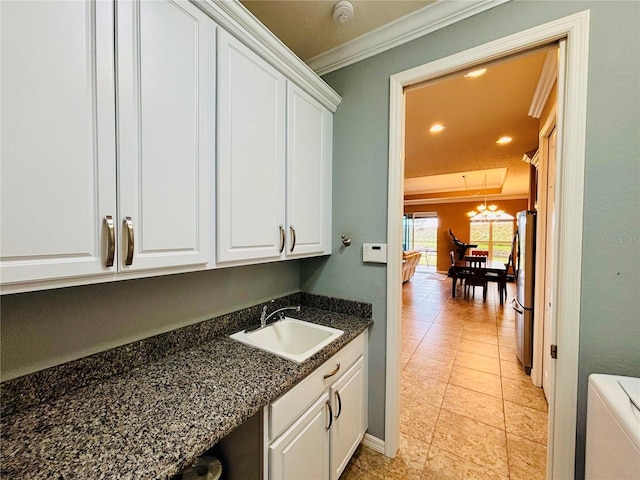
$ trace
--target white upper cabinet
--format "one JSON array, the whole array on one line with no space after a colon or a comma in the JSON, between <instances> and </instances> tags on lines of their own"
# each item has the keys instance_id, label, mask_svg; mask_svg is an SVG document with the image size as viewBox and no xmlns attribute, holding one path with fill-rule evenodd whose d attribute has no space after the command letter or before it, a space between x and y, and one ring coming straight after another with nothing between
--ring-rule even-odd
<instances>
[{"instance_id":1,"label":"white upper cabinet","mask_svg":"<svg viewBox=\"0 0 640 480\"><path fill-rule=\"evenodd\" d=\"M212 234L210 165L214 162L215 116L215 22L190 2L159 1L97 1L1 2L2 42L2 227L1 268L3 293L206 268L210 255Z\"/></svg>"},{"instance_id":2,"label":"white upper cabinet","mask_svg":"<svg viewBox=\"0 0 640 480\"><path fill-rule=\"evenodd\" d=\"M287 256L307 256L315 254L331 253L331 221L332 147L332 114L323 106L290 81L288 85L287 146L287 205L286 212L288 233Z\"/></svg>"},{"instance_id":3,"label":"white upper cabinet","mask_svg":"<svg viewBox=\"0 0 640 480\"><path fill-rule=\"evenodd\" d=\"M1 29L1 117L1 250L0 271L2 283L15 283L63 277L104 274L115 271L115 267L105 267L106 246L108 234L104 217L116 218L116 185L113 47L113 7L107 2L18 2L2 1L0 5Z\"/></svg>"},{"instance_id":4,"label":"white upper cabinet","mask_svg":"<svg viewBox=\"0 0 640 480\"><path fill-rule=\"evenodd\" d=\"M294 84L241 42L222 30L219 37L218 104L219 110L217 192L218 262L248 263L330 253L331 209L332 113Z\"/></svg>"},{"instance_id":5,"label":"white upper cabinet","mask_svg":"<svg viewBox=\"0 0 640 480\"><path fill-rule=\"evenodd\" d=\"M211 145L214 139L215 65L215 24L201 11L189 2L157 1L118 1L117 6L117 34L118 110L119 226L122 230L120 266L123 271L201 264L208 263L212 228L210 218L210 165L213 159ZM133 233L133 249L129 249L129 228ZM126 216L130 218L131 227L127 226Z\"/></svg>"},{"instance_id":6,"label":"white upper cabinet","mask_svg":"<svg viewBox=\"0 0 640 480\"><path fill-rule=\"evenodd\" d=\"M10 293L216 268L216 260L223 265L239 265L330 253L332 114L341 98L282 44L238 2L169 0L0 1L1 57L0 293Z\"/></svg>"},{"instance_id":7,"label":"white upper cabinet","mask_svg":"<svg viewBox=\"0 0 640 480\"><path fill-rule=\"evenodd\" d=\"M218 41L218 149L217 176L217 246L219 262L260 259L278 259L284 249L285 219L285 126L286 78L263 59L225 31L220 30Z\"/></svg>"}]
</instances>

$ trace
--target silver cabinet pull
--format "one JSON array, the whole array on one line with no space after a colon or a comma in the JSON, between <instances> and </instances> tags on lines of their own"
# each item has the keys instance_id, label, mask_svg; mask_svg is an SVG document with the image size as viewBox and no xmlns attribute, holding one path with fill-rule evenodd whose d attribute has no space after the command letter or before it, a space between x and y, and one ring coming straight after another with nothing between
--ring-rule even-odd
<instances>
[{"instance_id":1,"label":"silver cabinet pull","mask_svg":"<svg viewBox=\"0 0 640 480\"><path fill-rule=\"evenodd\" d=\"M279 253L282 253L285 247L285 230L283 226L281 225L279 226L280 234L280 246Z\"/></svg>"},{"instance_id":2,"label":"silver cabinet pull","mask_svg":"<svg viewBox=\"0 0 640 480\"><path fill-rule=\"evenodd\" d=\"M340 363L338 363L337 362L336 367L333 371L329 373L324 375L323 377L325 380L335 375L339 372L340 367Z\"/></svg>"},{"instance_id":3,"label":"silver cabinet pull","mask_svg":"<svg viewBox=\"0 0 640 480\"><path fill-rule=\"evenodd\" d=\"M108 267L112 267L114 263L115 251L115 232L113 218L110 214L104 217L104 222L106 226L107 230L107 252L105 266Z\"/></svg>"},{"instance_id":4,"label":"silver cabinet pull","mask_svg":"<svg viewBox=\"0 0 640 480\"><path fill-rule=\"evenodd\" d=\"M290 252L293 252L296 244L296 234L294 226L290 226L290 230L292 239L292 244L290 250Z\"/></svg>"},{"instance_id":5,"label":"silver cabinet pull","mask_svg":"<svg viewBox=\"0 0 640 480\"><path fill-rule=\"evenodd\" d=\"M327 400L326 405L328 409L329 413L328 418L329 416L329 423L327 427L326 428L327 431L331 428L333 420L333 414L330 400Z\"/></svg>"},{"instance_id":6,"label":"silver cabinet pull","mask_svg":"<svg viewBox=\"0 0 640 480\"><path fill-rule=\"evenodd\" d=\"M335 417L336 421L340 416L342 408L341 398L339 393L340 392L336 390L335 394L338 402L338 412Z\"/></svg>"},{"instance_id":7,"label":"silver cabinet pull","mask_svg":"<svg viewBox=\"0 0 640 480\"><path fill-rule=\"evenodd\" d=\"M132 265L133 258L134 252L134 232L133 223L131 217L125 217L124 222L127 232L127 253L126 258L125 265L129 266Z\"/></svg>"}]
</instances>

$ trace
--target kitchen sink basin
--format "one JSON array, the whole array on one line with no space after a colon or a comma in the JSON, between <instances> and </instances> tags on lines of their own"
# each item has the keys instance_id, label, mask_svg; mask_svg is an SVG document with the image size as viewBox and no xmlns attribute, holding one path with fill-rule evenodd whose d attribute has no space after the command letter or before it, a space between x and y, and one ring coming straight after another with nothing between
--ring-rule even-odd
<instances>
[{"instance_id":1,"label":"kitchen sink basin","mask_svg":"<svg viewBox=\"0 0 640 480\"><path fill-rule=\"evenodd\" d=\"M293 361L297 363L301 363L320 350L344 333L340 330L291 318L286 317L261 328L250 332L240 331L231 335L232 338L243 343Z\"/></svg>"}]
</instances>

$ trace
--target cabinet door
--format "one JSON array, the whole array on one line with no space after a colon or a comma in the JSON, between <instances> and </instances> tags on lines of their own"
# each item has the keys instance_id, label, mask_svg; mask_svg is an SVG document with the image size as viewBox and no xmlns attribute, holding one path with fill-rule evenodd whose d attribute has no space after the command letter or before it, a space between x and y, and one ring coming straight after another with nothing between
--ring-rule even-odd
<instances>
[{"instance_id":1,"label":"cabinet door","mask_svg":"<svg viewBox=\"0 0 640 480\"><path fill-rule=\"evenodd\" d=\"M215 23L196 7L188 2L165 0L124 1L117 1L118 131L119 203L119 223L122 231L120 265L122 271L202 264L208 262L211 240L210 203L211 184L210 171L214 133L215 69ZM124 222L130 216L133 230L133 257L131 265L127 265L128 232Z\"/></svg>"},{"instance_id":2,"label":"cabinet door","mask_svg":"<svg viewBox=\"0 0 640 480\"><path fill-rule=\"evenodd\" d=\"M331 452L330 463L331 473L330 480L337 480L361 441L366 430L365 411L366 404L365 399L364 362L361 356L358 361L331 387L331 400L333 404L333 409L334 418L331 430Z\"/></svg>"},{"instance_id":3,"label":"cabinet door","mask_svg":"<svg viewBox=\"0 0 640 480\"><path fill-rule=\"evenodd\" d=\"M284 248L285 129L286 80L278 71L239 41L220 29L218 41L218 111L217 230L218 262L224 262L257 259L279 259Z\"/></svg>"},{"instance_id":4,"label":"cabinet door","mask_svg":"<svg viewBox=\"0 0 640 480\"><path fill-rule=\"evenodd\" d=\"M287 144L287 256L306 256L316 254L331 253L331 219L332 115L329 111L290 81L288 87Z\"/></svg>"},{"instance_id":5,"label":"cabinet door","mask_svg":"<svg viewBox=\"0 0 640 480\"><path fill-rule=\"evenodd\" d=\"M84 2L50 1L35 2L1 1L0 6L1 30L1 117L1 249L0 272L3 284L108 273L116 268L105 268L107 232L103 218L116 215L113 55L113 5L107 2Z\"/></svg>"},{"instance_id":6,"label":"cabinet door","mask_svg":"<svg viewBox=\"0 0 640 480\"><path fill-rule=\"evenodd\" d=\"M270 445L269 452L270 480L314 480L327 479L329 475L329 430L331 419L328 394L325 392L292 426Z\"/></svg>"}]
</instances>

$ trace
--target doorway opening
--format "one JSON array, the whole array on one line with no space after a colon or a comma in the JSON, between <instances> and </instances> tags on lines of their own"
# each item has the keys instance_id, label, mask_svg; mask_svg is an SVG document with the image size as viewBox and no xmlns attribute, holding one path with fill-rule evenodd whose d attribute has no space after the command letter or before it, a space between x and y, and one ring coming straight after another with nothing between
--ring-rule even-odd
<instances>
[{"instance_id":1,"label":"doorway opening","mask_svg":"<svg viewBox=\"0 0 640 480\"><path fill-rule=\"evenodd\" d=\"M552 275L556 317L564 320L551 335L553 342L563 354L562 359L551 371L551 389L554 393L549 412L549 444L547 466L547 478L572 478L574 468L577 392L578 350L580 307L580 289L569 290L558 284L557 279L563 277L563 286L579 283L580 279L584 166L585 161L586 93L589 12L585 11L466 51L392 76L390 80L390 106L388 248L392 251L401 249L400 226L403 208L404 134L404 89L409 86L450 75L457 72L562 40L566 40L566 47L560 47L558 79L558 97L556 169L556 193L557 228L552 239L556 252ZM384 450L387 456L394 456L398 446L400 338L401 299L400 292L400 261L391 256L388 265L387 320L387 365ZM564 385L562 389L555 389L556 384Z\"/></svg>"},{"instance_id":2,"label":"doorway opening","mask_svg":"<svg viewBox=\"0 0 640 480\"><path fill-rule=\"evenodd\" d=\"M436 212L426 212L424 213L405 213L403 216L403 250L418 250L421 254L421 258L416 268L416 272L423 273L432 273L436 271L437 251L438 217Z\"/></svg>"},{"instance_id":3,"label":"doorway opening","mask_svg":"<svg viewBox=\"0 0 640 480\"><path fill-rule=\"evenodd\" d=\"M501 286L499 273L485 274L497 281L471 282L470 278L461 278L462 287L436 277L422 275L417 269L415 277L403 285L400 433L406 441L416 441L412 449L433 451L425 466L425 476L436 472L439 457L453 459L459 466L454 475L466 476L466 470L476 468L499 475L513 474L532 479L543 479L546 473L548 406L543 393L528 375L531 369L529 342L533 336L531 314L517 316L510 303L518 291L513 283ZM418 202L426 202L434 217L441 212L448 223L440 225L444 239L451 227L460 239L471 246L463 255L484 256L486 268L501 269L505 279L515 233L517 212L529 209L530 197L546 198L531 191L530 177L537 174L529 162L523 162L523 153L538 149L541 119L529 113L548 57L555 63L558 45L552 45L472 68L483 75L471 77L465 72L413 86L405 90L405 172L411 204L405 207L405 216L413 220L414 233L419 214L407 214L406 210L424 207ZM438 121L447 128L435 134L417 136L416 132ZM516 453L523 449L529 452L526 465ZM511 137L508 145L496 142L505 132ZM532 288L532 275L527 275L525 284ZM554 95L542 103L556 101ZM453 240L449 240L448 249L454 248Z\"/></svg>"}]
</instances>

